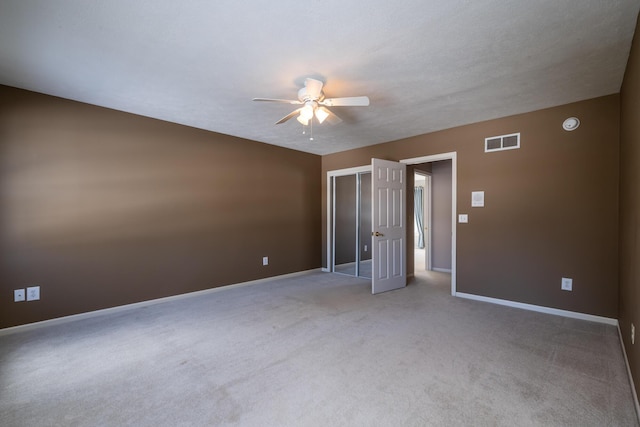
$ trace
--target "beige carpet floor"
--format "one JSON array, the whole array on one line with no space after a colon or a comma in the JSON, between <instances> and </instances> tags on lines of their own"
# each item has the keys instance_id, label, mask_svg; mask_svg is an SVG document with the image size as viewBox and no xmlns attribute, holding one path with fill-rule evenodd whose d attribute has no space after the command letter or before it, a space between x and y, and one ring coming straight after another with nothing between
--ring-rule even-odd
<instances>
[{"instance_id":1,"label":"beige carpet floor","mask_svg":"<svg viewBox=\"0 0 640 427\"><path fill-rule=\"evenodd\" d=\"M450 297L449 274L420 272L406 289L371 296L369 280L320 272L253 285L223 289L195 298L188 298L67 323L0 335L0 426L501 426L638 426L616 327Z\"/></svg>"}]
</instances>

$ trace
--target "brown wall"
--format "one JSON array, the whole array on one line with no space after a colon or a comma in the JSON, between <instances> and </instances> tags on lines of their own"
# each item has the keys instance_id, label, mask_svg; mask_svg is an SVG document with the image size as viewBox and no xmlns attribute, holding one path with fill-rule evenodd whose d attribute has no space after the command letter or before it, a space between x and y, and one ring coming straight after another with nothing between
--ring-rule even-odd
<instances>
[{"instance_id":1,"label":"brown wall","mask_svg":"<svg viewBox=\"0 0 640 427\"><path fill-rule=\"evenodd\" d=\"M0 86L0 328L47 319L319 267L321 256L320 217L321 157L21 90ZM13 289L41 285L41 301L13 303ZM269 256L270 266L262 267L262 256Z\"/></svg>"},{"instance_id":2,"label":"brown wall","mask_svg":"<svg viewBox=\"0 0 640 427\"><path fill-rule=\"evenodd\" d=\"M640 80L640 26L637 26L621 92L621 137L620 166L620 308L619 324L632 373L637 385L640 377L640 352L631 342L631 322L638 328L640 324L640 251L638 245L640 234ZM636 389L640 394L640 389L636 384ZM640 328L635 332L640 335ZM635 336L637 342L640 336Z\"/></svg>"},{"instance_id":3,"label":"brown wall","mask_svg":"<svg viewBox=\"0 0 640 427\"><path fill-rule=\"evenodd\" d=\"M451 270L452 266L451 240L452 230L452 160L444 160L432 163L432 254L432 269L438 269Z\"/></svg>"},{"instance_id":4,"label":"brown wall","mask_svg":"<svg viewBox=\"0 0 640 427\"><path fill-rule=\"evenodd\" d=\"M457 212L469 214L469 224L457 225L457 291L614 318L618 315L618 190L619 131L619 95L612 95L599 98L515 116L479 123L397 141L329 155L322 157L323 177L327 171L370 164L371 157L396 160L457 151ZM484 137L520 132L522 149L484 154ZM470 208L471 193L475 190L485 190L486 208ZM583 124L573 132L565 132L560 125L569 116L578 116ZM574 278L574 292L560 291L562 276ZM412 273L413 267L409 256L408 273ZM412 232L407 247L412 251ZM413 208L407 207L408 214L412 215ZM408 189L414 185L411 178Z\"/></svg>"}]
</instances>

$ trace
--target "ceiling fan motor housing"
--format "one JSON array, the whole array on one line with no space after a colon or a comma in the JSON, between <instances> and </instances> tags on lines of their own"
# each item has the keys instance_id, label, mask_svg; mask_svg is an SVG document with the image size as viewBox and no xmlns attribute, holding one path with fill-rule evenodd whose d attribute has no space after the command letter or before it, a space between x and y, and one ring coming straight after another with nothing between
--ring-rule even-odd
<instances>
[{"instance_id":1,"label":"ceiling fan motor housing","mask_svg":"<svg viewBox=\"0 0 640 427\"><path fill-rule=\"evenodd\" d=\"M312 101L322 101L324 98L324 93L320 91L320 95L317 99L316 97L315 99L308 95L306 87L302 87L298 92L298 97L299 101L303 102Z\"/></svg>"}]
</instances>

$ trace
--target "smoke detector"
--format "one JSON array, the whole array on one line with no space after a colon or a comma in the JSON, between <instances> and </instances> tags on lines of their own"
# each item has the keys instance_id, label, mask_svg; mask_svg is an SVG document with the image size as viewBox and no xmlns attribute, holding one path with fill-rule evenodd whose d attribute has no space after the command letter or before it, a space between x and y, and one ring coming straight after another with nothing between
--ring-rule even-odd
<instances>
[{"instance_id":1,"label":"smoke detector","mask_svg":"<svg viewBox=\"0 0 640 427\"><path fill-rule=\"evenodd\" d=\"M562 126L565 131L572 131L578 128L580 124L580 122L578 118L574 117L569 117L571 118L568 118L564 121Z\"/></svg>"}]
</instances>

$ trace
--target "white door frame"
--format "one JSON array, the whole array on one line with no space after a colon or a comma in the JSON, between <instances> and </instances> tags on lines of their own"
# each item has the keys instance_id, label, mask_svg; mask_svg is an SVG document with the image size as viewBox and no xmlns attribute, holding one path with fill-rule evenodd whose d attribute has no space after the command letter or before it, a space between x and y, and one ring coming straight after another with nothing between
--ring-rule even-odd
<instances>
[{"instance_id":1,"label":"white door frame","mask_svg":"<svg viewBox=\"0 0 640 427\"><path fill-rule=\"evenodd\" d=\"M335 225L333 219L335 215L335 192L332 186L333 178L338 176L355 175L362 172L371 172L371 164L368 165L331 171L327 171L327 213L326 236L327 242L326 246L327 260L327 266L322 270L329 272L333 272L334 267L333 262L333 256L335 249L335 238L334 240Z\"/></svg>"},{"instance_id":2,"label":"white door frame","mask_svg":"<svg viewBox=\"0 0 640 427\"><path fill-rule=\"evenodd\" d=\"M456 218L457 214L457 152L451 152L432 155L424 156L400 160L400 162L408 165L412 165L432 162L444 160L452 160L452 220L451 262L451 295L456 297L456 283L457 271L456 246L457 222Z\"/></svg>"}]
</instances>

